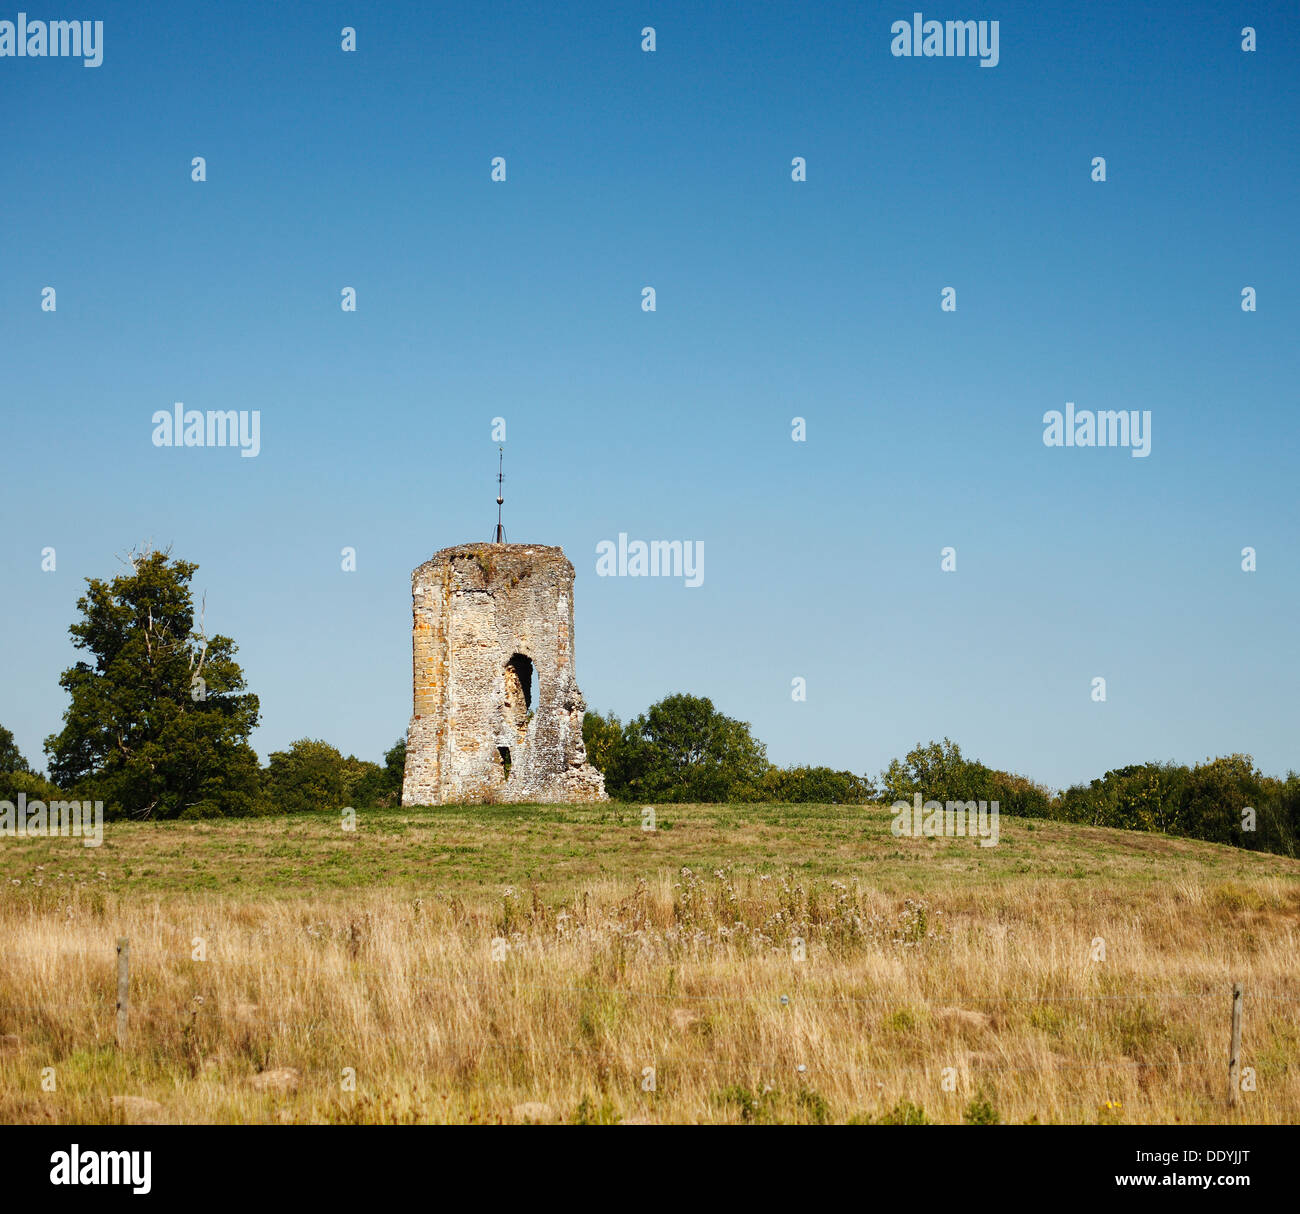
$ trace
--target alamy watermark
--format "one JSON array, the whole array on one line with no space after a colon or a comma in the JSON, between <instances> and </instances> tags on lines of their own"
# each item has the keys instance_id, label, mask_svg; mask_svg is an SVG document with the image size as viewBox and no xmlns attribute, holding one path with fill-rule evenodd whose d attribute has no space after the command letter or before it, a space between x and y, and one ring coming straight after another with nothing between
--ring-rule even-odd
<instances>
[{"instance_id":1,"label":"alamy watermark","mask_svg":"<svg viewBox=\"0 0 1300 1214\"><path fill-rule=\"evenodd\" d=\"M73 1143L67 1151L57 1151L51 1154L50 1184L55 1185L108 1185L129 1186L137 1196L151 1193L151 1152L147 1150L82 1150L78 1143Z\"/></svg>"},{"instance_id":2,"label":"alamy watermark","mask_svg":"<svg viewBox=\"0 0 1300 1214\"><path fill-rule=\"evenodd\" d=\"M891 807L895 816L890 828L895 837L964 837L979 838L981 848L997 846L999 838L999 801L922 801L922 793L916 792L911 806L905 801L895 802Z\"/></svg>"},{"instance_id":3,"label":"alamy watermark","mask_svg":"<svg viewBox=\"0 0 1300 1214\"><path fill-rule=\"evenodd\" d=\"M152 440L154 447L240 447L241 457L256 457L260 452L260 410L210 410L205 413L197 410L186 410L182 402L176 402L172 411L158 410L152 416L153 429Z\"/></svg>"},{"instance_id":4,"label":"alamy watermark","mask_svg":"<svg viewBox=\"0 0 1300 1214\"><path fill-rule=\"evenodd\" d=\"M1150 410L1130 410L1076 411L1074 402L1067 402L1064 413L1054 410L1046 412L1042 419L1044 425L1043 444L1049 447L1128 447L1133 458L1144 458L1150 454L1152 434Z\"/></svg>"},{"instance_id":5,"label":"alamy watermark","mask_svg":"<svg viewBox=\"0 0 1300 1214\"><path fill-rule=\"evenodd\" d=\"M19 792L16 803L8 800L0 800L0 837L17 838L50 837L81 837L85 847L100 847L103 840L103 802L57 800L46 803L39 800L28 801L26 793Z\"/></svg>"},{"instance_id":6,"label":"alamy watermark","mask_svg":"<svg viewBox=\"0 0 1300 1214\"><path fill-rule=\"evenodd\" d=\"M19 12L16 21L0 20L0 57L36 58L47 57L83 58L85 68L99 67L103 61L103 21L78 21L74 20L28 21L26 12Z\"/></svg>"},{"instance_id":7,"label":"alamy watermark","mask_svg":"<svg viewBox=\"0 0 1300 1214\"><path fill-rule=\"evenodd\" d=\"M891 54L897 57L979 57L981 67L996 67L999 62L999 22L984 20L923 20L922 12L914 12L911 22L899 19L891 24Z\"/></svg>"},{"instance_id":8,"label":"alamy watermark","mask_svg":"<svg viewBox=\"0 0 1300 1214\"><path fill-rule=\"evenodd\" d=\"M695 588L702 584L704 573L703 540L679 540L629 541L626 533L619 532L618 541L602 540L596 546L596 572L599 577L620 576L683 577L685 586Z\"/></svg>"}]
</instances>

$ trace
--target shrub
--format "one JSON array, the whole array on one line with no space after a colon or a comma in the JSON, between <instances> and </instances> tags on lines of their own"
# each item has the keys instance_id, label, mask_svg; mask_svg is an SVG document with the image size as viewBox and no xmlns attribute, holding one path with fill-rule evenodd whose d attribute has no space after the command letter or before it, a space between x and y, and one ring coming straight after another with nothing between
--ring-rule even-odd
<instances>
[{"instance_id":1,"label":"shrub","mask_svg":"<svg viewBox=\"0 0 1300 1214\"><path fill-rule=\"evenodd\" d=\"M900 1100L891 1109L877 1117L873 1123L879 1125L927 1125L931 1124L922 1107L905 1100Z\"/></svg>"},{"instance_id":2,"label":"shrub","mask_svg":"<svg viewBox=\"0 0 1300 1214\"><path fill-rule=\"evenodd\" d=\"M838 771L828 767L799 766L784 768L772 766L764 774L757 794L762 801L782 803L861 804L872 801L876 794L873 781L845 770Z\"/></svg>"},{"instance_id":3,"label":"shrub","mask_svg":"<svg viewBox=\"0 0 1300 1214\"><path fill-rule=\"evenodd\" d=\"M966 1124L977 1125L995 1125L1000 1123L999 1114L989 1098L982 1094L971 1101L967 1106L963 1114L963 1119Z\"/></svg>"},{"instance_id":4,"label":"shrub","mask_svg":"<svg viewBox=\"0 0 1300 1214\"><path fill-rule=\"evenodd\" d=\"M301 739L291 744L287 751L273 752L263 773L262 786L263 798L269 813L290 813L341 809L347 803L347 795L356 777L355 770L350 771L342 755L335 747L321 740Z\"/></svg>"},{"instance_id":5,"label":"shrub","mask_svg":"<svg viewBox=\"0 0 1300 1214\"><path fill-rule=\"evenodd\" d=\"M19 794L24 792L28 801L39 800L48 804L51 800L65 800L63 793L52 783L41 775L25 770L18 770L0 774L0 799L16 803Z\"/></svg>"}]
</instances>

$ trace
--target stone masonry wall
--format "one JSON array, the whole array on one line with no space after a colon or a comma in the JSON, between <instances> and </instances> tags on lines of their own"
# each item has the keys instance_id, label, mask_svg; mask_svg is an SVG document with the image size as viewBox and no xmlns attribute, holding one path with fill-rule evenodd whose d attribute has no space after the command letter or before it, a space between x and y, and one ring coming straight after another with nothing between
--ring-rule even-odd
<instances>
[{"instance_id":1,"label":"stone masonry wall","mask_svg":"<svg viewBox=\"0 0 1300 1214\"><path fill-rule=\"evenodd\" d=\"M573 673L573 568L558 546L483 543L445 548L413 572L413 714L409 725L402 805L462 802L584 802L606 800L603 776L587 763L581 728L586 706Z\"/></svg>"}]
</instances>

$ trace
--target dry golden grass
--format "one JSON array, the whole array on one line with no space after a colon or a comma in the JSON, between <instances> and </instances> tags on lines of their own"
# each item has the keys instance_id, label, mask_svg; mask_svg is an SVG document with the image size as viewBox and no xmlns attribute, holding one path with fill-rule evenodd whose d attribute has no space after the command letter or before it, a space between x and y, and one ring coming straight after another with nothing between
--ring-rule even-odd
<instances>
[{"instance_id":1,"label":"dry golden grass","mask_svg":"<svg viewBox=\"0 0 1300 1214\"><path fill-rule=\"evenodd\" d=\"M758 864L689 872L646 847L672 849L590 818L558 823L551 835L565 845L600 842L600 865L630 874L513 887L458 881L329 883L311 865L337 845L328 821L301 847L299 887L291 893L188 892L184 841L210 837L212 826L118 828L117 847L152 866L148 889L118 878L59 880L55 866L118 865L111 849L73 855L70 840L13 842L0 857L0 1122L211 1121L838 1121L923 1115L933 1121L1293 1122L1300 1119L1300 864L1203 845L1002 820L1009 851L997 859L964 841L896 840L877 830L839 863L837 841L748 807L732 807L749 854L784 821L782 851ZM1257 1083L1234 1110L1225 1102L1231 982L1246 984L1244 1061ZM131 1019L127 1050L113 1046L116 936L131 939ZM676 809L680 840L717 833L716 810ZM1076 849L1096 870L1085 879L1040 861L1039 849ZM953 874L948 882L928 871L914 898L903 891L927 854ZM493 939L509 942L502 960L493 960Z\"/></svg>"}]
</instances>

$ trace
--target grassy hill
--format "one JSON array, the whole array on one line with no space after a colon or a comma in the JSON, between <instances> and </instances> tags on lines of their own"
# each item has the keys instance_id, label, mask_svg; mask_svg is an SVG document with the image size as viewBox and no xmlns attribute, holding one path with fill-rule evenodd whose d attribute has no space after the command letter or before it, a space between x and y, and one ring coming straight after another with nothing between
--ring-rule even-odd
<instances>
[{"instance_id":1,"label":"grassy hill","mask_svg":"<svg viewBox=\"0 0 1300 1214\"><path fill-rule=\"evenodd\" d=\"M110 824L99 850L70 839L4 841L0 863L0 1121L399 1120L1289 1122L1300 1120L1300 861L1190 841L1004 817L997 848L959 839L894 839L886 809L830 806L658 806L656 831L642 831L640 806L486 806L361 812L349 833L335 815L191 823ZM1256 1088L1226 1105L1230 992L1234 980L1246 984L1244 1060ZM127 1049L114 1047L116 937L130 937L132 987Z\"/></svg>"}]
</instances>

